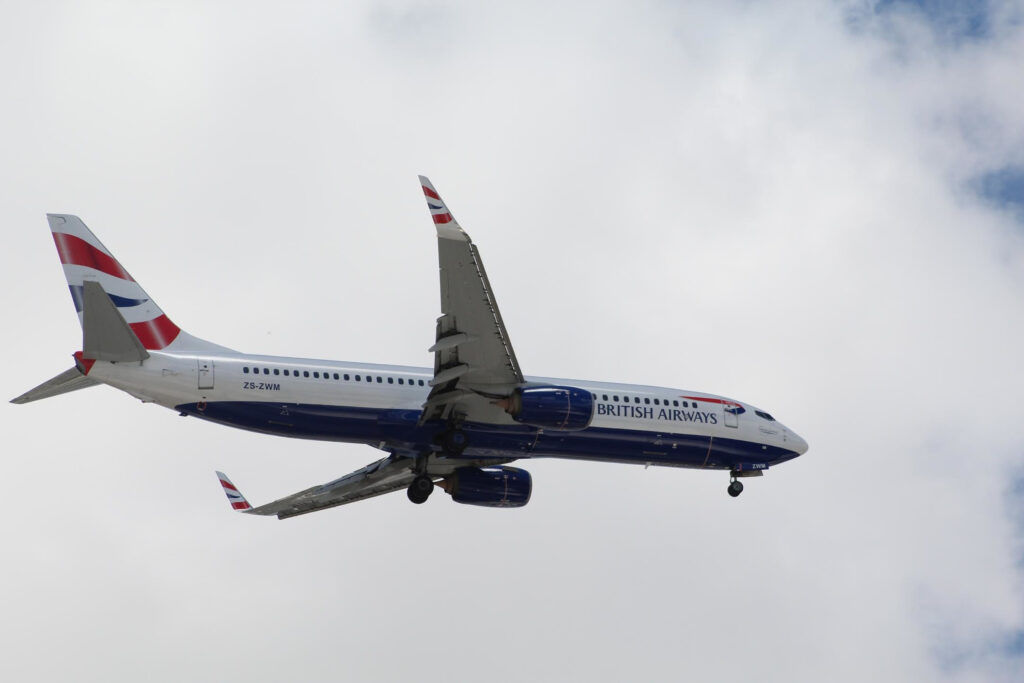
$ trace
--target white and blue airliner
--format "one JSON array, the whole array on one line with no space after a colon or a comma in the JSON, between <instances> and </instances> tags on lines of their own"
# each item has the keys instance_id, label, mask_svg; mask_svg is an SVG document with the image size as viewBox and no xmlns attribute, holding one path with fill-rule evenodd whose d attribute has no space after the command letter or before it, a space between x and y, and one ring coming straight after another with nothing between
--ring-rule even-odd
<instances>
[{"instance_id":1,"label":"white and blue airliner","mask_svg":"<svg viewBox=\"0 0 1024 683\"><path fill-rule=\"evenodd\" d=\"M433 368L383 365L245 354L192 336L174 324L76 215L48 214L48 221L83 330L82 349L74 354L74 367L11 401L25 403L100 384L110 385L144 401L223 425L279 436L364 444L385 452L384 458L340 478L253 508L223 472L217 474L233 508L247 513L288 518L404 489L412 503L424 503L437 485L459 503L496 507L521 507L531 499L532 479L527 471L507 465L517 460L545 457L729 471L728 493L735 497L743 491L742 481L807 452L808 443L765 411L744 402L702 392L661 387L525 376L521 370L478 250L427 178L419 178L438 236L441 310L432 346Z\"/></svg>"}]
</instances>

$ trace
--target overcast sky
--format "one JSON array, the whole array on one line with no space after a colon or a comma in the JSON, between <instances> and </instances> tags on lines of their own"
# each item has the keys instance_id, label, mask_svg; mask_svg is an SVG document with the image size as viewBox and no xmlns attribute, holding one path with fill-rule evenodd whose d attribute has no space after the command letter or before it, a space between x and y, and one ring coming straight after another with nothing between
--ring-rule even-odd
<instances>
[{"instance_id":1,"label":"overcast sky","mask_svg":"<svg viewBox=\"0 0 1024 683\"><path fill-rule=\"evenodd\" d=\"M765 408L810 441L810 453L751 482L739 500L726 496L727 474L563 461L529 461L534 497L523 510L478 510L438 494L418 508L398 494L283 522L231 513L212 471L222 468L256 504L341 476L379 457L367 447L275 439L185 419L104 386L25 406L4 405L0 591L0 680L425 680L1017 681L1024 664L1024 426L1020 414L1024 273L1024 8L1021 2L772 2L393 2L358 3L0 2L0 224L9 246L0 253L8 399L69 367L81 334L43 214L78 213L178 325L196 335L248 352L429 366L438 303L435 235L415 175L427 174L480 248L525 373L653 384L725 394Z\"/></svg>"}]
</instances>

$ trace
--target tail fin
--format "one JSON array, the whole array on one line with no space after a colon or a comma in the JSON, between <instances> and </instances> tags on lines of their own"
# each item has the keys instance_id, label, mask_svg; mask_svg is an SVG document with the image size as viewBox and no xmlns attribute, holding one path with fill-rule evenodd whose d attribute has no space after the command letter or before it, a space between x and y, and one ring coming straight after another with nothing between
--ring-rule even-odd
<instances>
[{"instance_id":1,"label":"tail fin","mask_svg":"<svg viewBox=\"0 0 1024 683\"><path fill-rule=\"evenodd\" d=\"M73 300L81 324L83 320L86 281L94 281L101 285L116 309L146 350L225 350L224 348L189 335L172 322L161 309L77 216L62 214L46 214Z\"/></svg>"}]
</instances>

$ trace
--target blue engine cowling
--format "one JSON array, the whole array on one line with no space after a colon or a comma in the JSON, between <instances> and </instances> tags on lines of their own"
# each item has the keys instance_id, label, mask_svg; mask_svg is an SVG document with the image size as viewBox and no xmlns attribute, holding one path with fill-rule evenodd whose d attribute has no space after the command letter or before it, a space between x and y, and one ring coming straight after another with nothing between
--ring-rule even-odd
<instances>
[{"instance_id":1,"label":"blue engine cowling","mask_svg":"<svg viewBox=\"0 0 1024 683\"><path fill-rule=\"evenodd\" d=\"M528 471L510 467L481 468L467 467L456 470L442 485L457 503L489 507L522 507L528 503L532 492L532 479Z\"/></svg>"},{"instance_id":2,"label":"blue engine cowling","mask_svg":"<svg viewBox=\"0 0 1024 683\"><path fill-rule=\"evenodd\" d=\"M590 424L594 414L594 401L591 393L577 388L560 386L534 386L518 389L507 402L507 411L516 421L533 426L562 431L576 431L586 429Z\"/></svg>"}]
</instances>

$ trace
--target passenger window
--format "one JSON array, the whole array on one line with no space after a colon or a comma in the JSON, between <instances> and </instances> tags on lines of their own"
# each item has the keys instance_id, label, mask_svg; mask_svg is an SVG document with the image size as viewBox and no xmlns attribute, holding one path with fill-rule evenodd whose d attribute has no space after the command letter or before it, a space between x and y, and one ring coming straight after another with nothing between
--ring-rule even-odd
<instances>
[{"instance_id":1,"label":"passenger window","mask_svg":"<svg viewBox=\"0 0 1024 683\"><path fill-rule=\"evenodd\" d=\"M263 374L265 375L269 375L269 369L267 368L263 368Z\"/></svg>"},{"instance_id":2,"label":"passenger window","mask_svg":"<svg viewBox=\"0 0 1024 683\"><path fill-rule=\"evenodd\" d=\"M419 381L418 379L418 385L420 386L424 386L424 382L421 378Z\"/></svg>"},{"instance_id":3,"label":"passenger window","mask_svg":"<svg viewBox=\"0 0 1024 683\"><path fill-rule=\"evenodd\" d=\"M398 384L403 385L404 383L404 379L402 378L398 378Z\"/></svg>"},{"instance_id":4,"label":"passenger window","mask_svg":"<svg viewBox=\"0 0 1024 683\"><path fill-rule=\"evenodd\" d=\"M354 377L355 381L361 381L361 376L359 375L355 375Z\"/></svg>"},{"instance_id":5,"label":"passenger window","mask_svg":"<svg viewBox=\"0 0 1024 683\"><path fill-rule=\"evenodd\" d=\"M644 403L649 405L651 402L649 398L644 398Z\"/></svg>"},{"instance_id":6,"label":"passenger window","mask_svg":"<svg viewBox=\"0 0 1024 683\"><path fill-rule=\"evenodd\" d=\"M339 380L340 378L338 373L333 373L333 379L335 380Z\"/></svg>"},{"instance_id":7,"label":"passenger window","mask_svg":"<svg viewBox=\"0 0 1024 683\"><path fill-rule=\"evenodd\" d=\"M315 371L313 373L313 377L315 378L319 378L320 376L319 372Z\"/></svg>"},{"instance_id":8,"label":"passenger window","mask_svg":"<svg viewBox=\"0 0 1024 683\"><path fill-rule=\"evenodd\" d=\"M679 405L679 401L677 400L673 400L672 403L673 406L678 407Z\"/></svg>"},{"instance_id":9,"label":"passenger window","mask_svg":"<svg viewBox=\"0 0 1024 683\"><path fill-rule=\"evenodd\" d=\"M377 383L382 383L382 378L379 376L377 376L376 379Z\"/></svg>"},{"instance_id":10,"label":"passenger window","mask_svg":"<svg viewBox=\"0 0 1024 683\"><path fill-rule=\"evenodd\" d=\"M683 407L688 409L689 405L687 401L683 401Z\"/></svg>"},{"instance_id":11,"label":"passenger window","mask_svg":"<svg viewBox=\"0 0 1024 683\"><path fill-rule=\"evenodd\" d=\"M634 397L634 403L640 404L640 398L638 397Z\"/></svg>"},{"instance_id":12,"label":"passenger window","mask_svg":"<svg viewBox=\"0 0 1024 683\"><path fill-rule=\"evenodd\" d=\"M654 405L660 405L660 402L658 398L653 399Z\"/></svg>"},{"instance_id":13,"label":"passenger window","mask_svg":"<svg viewBox=\"0 0 1024 683\"><path fill-rule=\"evenodd\" d=\"M617 395L613 395L613 398L614 402L618 402L619 401L619 397Z\"/></svg>"},{"instance_id":14,"label":"passenger window","mask_svg":"<svg viewBox=\"0 0 1024 683\"><path fill-rule=\"evenodd\" d=\"M248 374L250 372L249 367L245 366L244 368L243 366L243 372L244 374Z\"/></svg>"},{"instance_id":15,"label":"passenger window","mask_svg":"<svg viewBox=\"0 0 1024 683\"><path fill-rule=\"evenodd\" d=\"M393 384L394 383L394 379L392 377L388 377L388 382L389 384Z\"/></svg>"},{"instance_id":16,"label":"passenger window","mask_svg":"<svg viewBox=\"0 0 1024 683\"><path fill-rule=\"evenodd\" d=\"M602 400L607 402L608 400L608 395L604 394L602 396Z\"/></svg>"},{"instance_id":17,"label":"passenger window","mask_svg":"<svg viewBox=\"0 0 1024 683\"><path fill-rule=\"evenodd\" d=\"M303 371L303 376L307 378L311 375L310 374L309 371Z\"/></svg>"},{"instance_id":18,"label":"passenger window","mask_svg":"<svg viewBox=\"0 0 1024 683\"><path fill-rule=\"evenodd\" d=\"M280 373L279 369L275 368L273 371L274 376L275 375L279 375Z\"/></svg>"}]
</instances>

